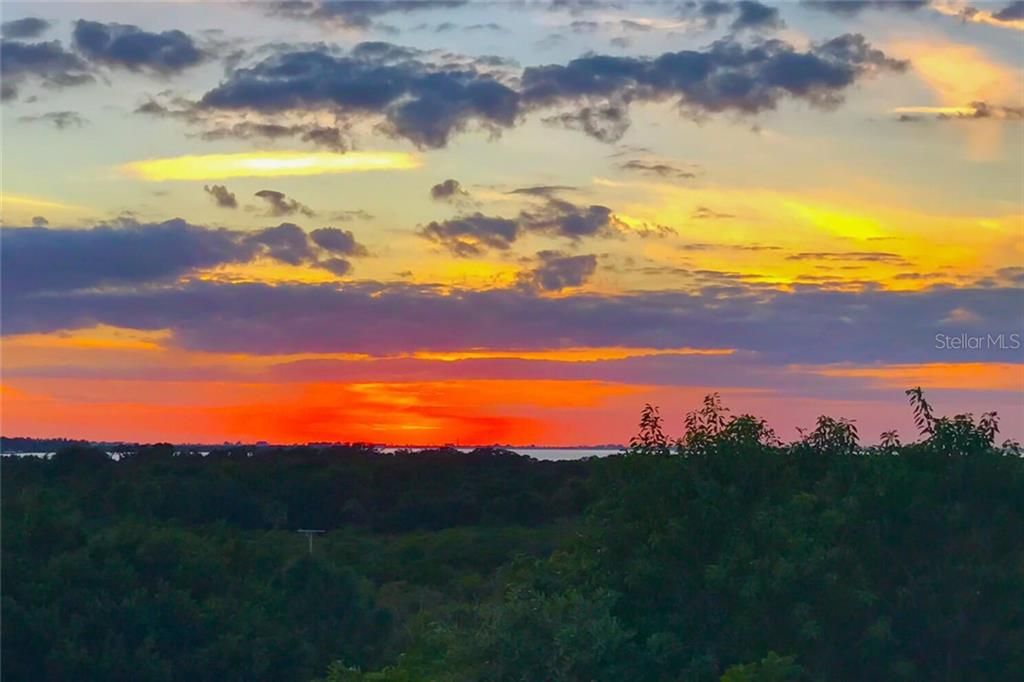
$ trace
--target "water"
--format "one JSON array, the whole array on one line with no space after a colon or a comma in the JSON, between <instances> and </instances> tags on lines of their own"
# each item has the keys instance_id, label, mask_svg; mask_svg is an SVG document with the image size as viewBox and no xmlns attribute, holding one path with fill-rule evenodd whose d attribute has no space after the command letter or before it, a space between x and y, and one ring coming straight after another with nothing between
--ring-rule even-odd
<instances>
[{"instance_id":1,"label":"water","mask_svg":"<svg viewBox=\"0 0 1024 682\"><path fill-rule=\"evenodd\" d=\"M604 448L506 448L519 454L529 456L539 460L553 461L581 459L591 457L602 457L614 454L621 451L620 449ZM4 452L3 455L8 456L39 457L46 458L52 456L54 452ZM390 453L395 452L401 448L381 448L381 452ZM456 448L462 452L470 452L473 448ZM408 448L414 452L417 448ZM205 450L199 454L208 454Z\"/></svg>"}]
</instances>

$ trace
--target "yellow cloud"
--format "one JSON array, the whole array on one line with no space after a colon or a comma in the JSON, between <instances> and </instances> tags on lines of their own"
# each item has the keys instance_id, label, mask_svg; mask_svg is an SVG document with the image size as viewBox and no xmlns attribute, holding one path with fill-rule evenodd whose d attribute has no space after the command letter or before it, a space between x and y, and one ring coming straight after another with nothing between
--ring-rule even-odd
<instances>
[{"instance_id":1,"label":"yellow cloud","mask_svg":"<svg viewBox=\"0 0 1024 682\"><path fill-rule=\"evenodd\" d=\"M45 212L49 217L55 214L63 216L87 209L79 206L36 197L7 193L3 193L0 197L0 213L8 224L20 221L27 222L34 215Z\"/></svg>"},{"instance_id":2,"label":"yellow cloud","mask_svg":"<svg viewBox=\"0 0 1024 682\"><path fill-rule=\"evenodd\" d=\"M1024 385L1024 365L1017 363L995 363L969 362L965 363L942 363L904 364L873 366L840 366L794 367L793 369L829 377L859 378L868 380L879 387L896 388L918 385L926 388L970 390L997 390L1020 391Z\"/></svg>"},{"instance_id":3,"label":"yellow cloud","mask_svg":"<svg viewBox=\"0 0 1024 682\"><path fill-rule=\"evenodd\" d=\"M991 11L978 8L963 0L937 0L932 6L934 10L942 14L955 17L959 20L1018 30L1024 30L1024 20L1002 20L995 17Z\"/></svg>"},{"instance_id":4,"label":"yellow cloud","mask_svg":"<svg viewBox=\"0 0 1024 682\"><path fill-rule=\"evenodd\" d=\"M986 101L993 104L1007 104L1006 97L1015 94L1020 97L1020 73L1014 69L989 59L979 48L969 45L944 41L913 41L899 43L893 46L893 51L909 58L916 73L935 94L942 105L962 107L974 101Z\"/></svg>"},{"instance_id":5,"label":"yellow cloud","mask_svg":"<svg viewBox=\"0 0 1024 682\"><path fill-rule=\"evenodd\" d=\"M304 176L326 174L386 170L404 170L416 168L421 164L419 158L412 154L397 152L351 152L342 154L325 152L296 152L283 151L225 154L195 155L137 161L120 166L122 172L149 181L180 180L205 180L248 177Z\"/></svg>"}]
</instances>

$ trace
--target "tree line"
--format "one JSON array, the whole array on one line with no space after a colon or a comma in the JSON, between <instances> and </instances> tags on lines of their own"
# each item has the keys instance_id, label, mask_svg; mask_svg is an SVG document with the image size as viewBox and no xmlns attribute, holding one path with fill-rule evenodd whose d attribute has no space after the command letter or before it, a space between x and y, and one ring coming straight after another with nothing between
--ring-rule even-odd
<instances>
[{"instance_id":1,"label":"tree line","mask_svg":"<svg viewBox=\"0 0 1024 682\"><path fill-rule=\"evenodd\" d=\"M177 452L169 445L144 446L114 460L101 450L76 444L48 459L3 458L3 672L8 679L177 680L318 680L331 682L480 681L794 682L804 680L996 681L1013 679L1024 666L1024 468L1017 443L998 443L997 415L939 417L917 389L909 394L920 434L910 443L886 432L878 445L862 446L853 421L823 417L794 443L783 443L762 419L730 413L714 394L684 419L685 436L669 440L656 407L645 407L637 435L619 456L567 462L542 462L501 450L382 453L365 447L219 449L205 456ZM296 528L327 529L309 553Z\"/></svg>"}]
</instances>

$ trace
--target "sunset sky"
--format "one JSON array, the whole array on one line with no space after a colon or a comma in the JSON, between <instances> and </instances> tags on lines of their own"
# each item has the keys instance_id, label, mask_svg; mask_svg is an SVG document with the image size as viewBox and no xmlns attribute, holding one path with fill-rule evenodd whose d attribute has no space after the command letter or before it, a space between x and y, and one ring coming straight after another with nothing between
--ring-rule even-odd
<instances>
[{"instance_id":1,"label":"sunset sky","mask_svg":"<svg viewBox=\"0 0 1024 682\"><path fill-rule=\"evenodd\" d=\"M645 402L660 404L671 435L704 394L717 390L733 411L763 415L787 439L822 413L855 419L866 442L891 427L914 436L903 389L920 384L941 413L999 411L1005 436L1024 439L1024 2L685 2L465 2L458 0L343 2L291 0L280 2L3 3L2 8L2 433L7 436L60 436L115 440L569 444L626 442Z\"/></svg>"}]
</instances>

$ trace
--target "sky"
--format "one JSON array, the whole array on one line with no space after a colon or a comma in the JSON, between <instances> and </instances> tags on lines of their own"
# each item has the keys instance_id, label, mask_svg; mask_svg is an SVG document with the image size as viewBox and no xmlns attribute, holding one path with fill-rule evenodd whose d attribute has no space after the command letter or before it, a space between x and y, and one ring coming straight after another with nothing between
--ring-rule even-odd
<instances>
[{"instance_id":1,"label":"sky","mask_svg":"<svg viewBox=\"0 0 1024 682\"><path fill-rule=\"evenodd\" d=\"M2 3L0 297L2 434L143 442L360 441L394 444L592 444L628 442L646 402L660 406L669 435L680 435L683 415L714 391L735 414L754 412L790 439L822 414L853 419L867 443L890 428L915 437L904 389L921 385L939 413L998 411L1004 437L1024 439L1024 2L970 3L952 0L815 2L524 2L287 0L280 2Z\"/></svg>"}]
</instances>

